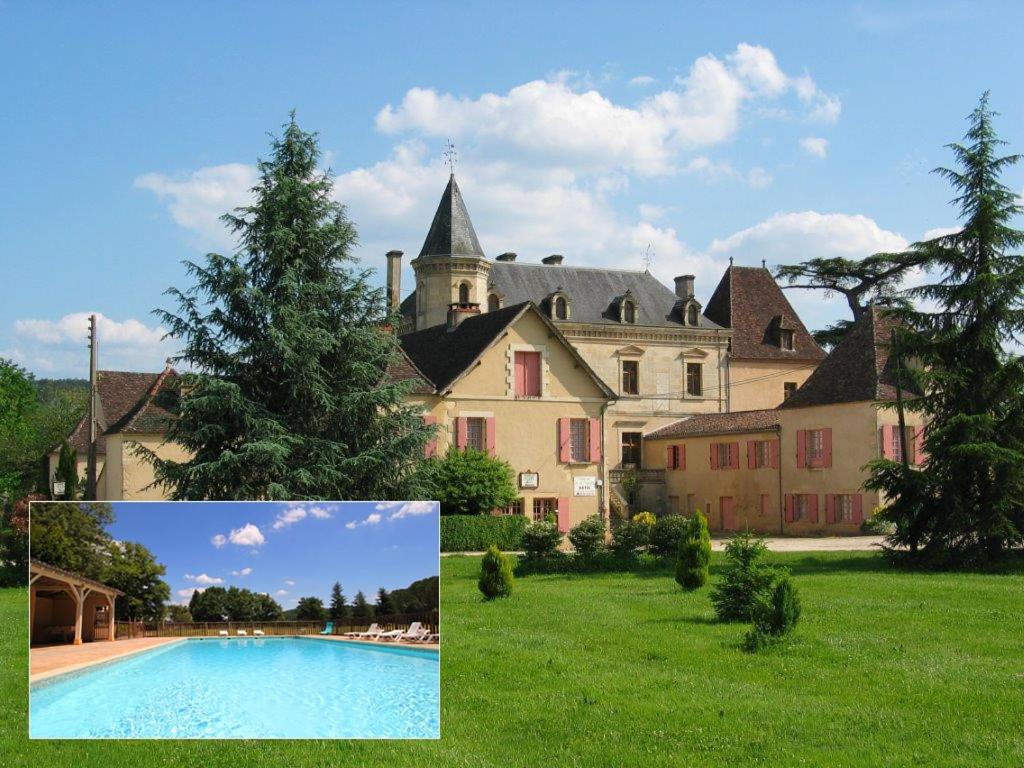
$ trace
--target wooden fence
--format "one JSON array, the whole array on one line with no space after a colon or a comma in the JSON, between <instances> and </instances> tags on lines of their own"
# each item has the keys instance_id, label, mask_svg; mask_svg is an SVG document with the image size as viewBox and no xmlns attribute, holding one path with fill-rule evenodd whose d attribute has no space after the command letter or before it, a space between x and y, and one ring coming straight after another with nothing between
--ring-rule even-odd
<instances>
[{"instance_id":1,"label":"wooden fence","mask_svg":"<svg viewBox=\"0 0 1024 768\"><path fill-rule=\"evenodd\" d=\"M297 635L320 635L328 621L281 621L174 622L116 622L116 638L171 637L217 637L222 630L226 630L230 636L236 636L239 630L245 630L250 637L256 629L262 630L266 636ZM375 621L382 630L407 629L410 624L418 621L431 633L439 633L439 616L437 611L425 613L402 614L364 619L349 619L334 622L332 634L339 635L349 632L366 631Z\"/></svg>"}]
</instances>

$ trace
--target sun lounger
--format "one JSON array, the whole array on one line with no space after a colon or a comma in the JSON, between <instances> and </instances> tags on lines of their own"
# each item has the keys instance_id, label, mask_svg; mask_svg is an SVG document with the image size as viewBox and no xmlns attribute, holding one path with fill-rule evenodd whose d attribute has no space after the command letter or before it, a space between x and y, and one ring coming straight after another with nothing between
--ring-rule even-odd
<instances>
[{"instance_id":1,"label":"sun lounger","mask_svg":"<svg viewBox=\"0 0 1024 768\"><path fill-rule=\"evenodd\" d=\"M229 632L226 630L219 630L218 633L219 636L225 637L229 636Z\"/></svg>"},{"instance_id":2,"label":"sun lounger","mask_svg":"<svg viewBox=\"0 0 1024 768\"><path fill-rule=\"evenodd\" d=\"M412 642L426 643L439 643L439 633L426 633L422 635L417 639Z\"/></svg>"},{"instance_id":3,"label":"sun lounger","mask_svg":"<svg viewBox=\"0 0 1024 768\"><path fill-rule=\"evenodd\" d=\"M393 630L379 635L377 639L384 639L396 641L414 641L420 638L427 631L422 628L421 622L413 622L407 630Z\"/></svg>"},{"instance_id":4,"label":"sun lounger","mask_svg":"<svg viewBox=\"0 0 1024 768\"><path fill-rule=\"evenodd\" d=\"M247 631L245 630L240 629L236 631L236 635L239 636L247 636Z\"/></svg>"},{"instance_id":5,"label":"sun lounger","mask_svg":"<svg viewBox=\"0 0 1024 768\"><path fill-rule=\"evenodd\" d=\"M377 622L371 624L368 630L360 632L354 631L347 632L342 635L345 637L373 639L380 635L381 630Z\"/></svg>"},{"instance_id":6,"label":"sun lounger","mask_svg":"<svg viewBox=\"0 0 1024 768\"><path fill-rule=\"evenodd\" d=\"M265 632L261 629L257 629L253 631L253 635L256 636L265 636Z\"/></svg>"},{"instance_id":7,"label":"sun lounger","mask_svg":"<svg viewBox=\"0 0 1024 768\"><path fill-rule=\"evenodd\" d=\"M330 621L326 623L326 624L323 630L318 634L324 635L328 635L333 634L334 623Z\"/></svg>"}]
</instances>

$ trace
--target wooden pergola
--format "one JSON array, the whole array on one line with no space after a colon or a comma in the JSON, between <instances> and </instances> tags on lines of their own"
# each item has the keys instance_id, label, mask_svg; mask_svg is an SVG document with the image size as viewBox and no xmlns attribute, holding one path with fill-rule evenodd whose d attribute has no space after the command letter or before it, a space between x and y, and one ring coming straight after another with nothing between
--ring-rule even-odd
<instances>
[{"instance_id":1,"label":"wooden pergola","mask_svg":"<svg viewBox=\"0 0 1024 768\"><path fill-rule=\"evenodd\" d=\"M91 596L100 597L100 604L109 607L109 617L106 641L114 641L116 636L115 611L116 596L123 596L123 592L99 582L36 560L30 560L30 638L35 625L37 602L37 595L52 596L62 592L69 597L74 606L73 645L80 645L83 641L83 621L87 598Z\"/></svg>"}]
</instances>

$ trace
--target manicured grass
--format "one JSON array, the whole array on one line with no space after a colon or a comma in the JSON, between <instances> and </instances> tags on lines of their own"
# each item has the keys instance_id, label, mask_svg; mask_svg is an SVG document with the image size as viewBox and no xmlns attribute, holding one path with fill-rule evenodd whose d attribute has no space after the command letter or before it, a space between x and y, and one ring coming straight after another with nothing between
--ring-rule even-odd
<instances>
[{"instance_id":1,"label":"manicured grass","mask_svg":"<svg viewBox=\"0 0 1024 768\"><path fill-rule=\"evenodd\" d=\"M772 555L791 567L804 603L804 617L792 641L761 656L748 656L738 648L745 626L714 624L706 589L683 595L667 573L533 577L519 579L511 599L483 604L476 590L478 558L444 558L442 567L443 663L442 739L438 742L392 743L338 742L31 742L26 741L25 600L20 591L0 591L0 763L5 765L240 766L420 765L425 766L753 766L1024 766L1024 564L1008 575L902 573L868 552Z\"/></svg>"}]
</instances>

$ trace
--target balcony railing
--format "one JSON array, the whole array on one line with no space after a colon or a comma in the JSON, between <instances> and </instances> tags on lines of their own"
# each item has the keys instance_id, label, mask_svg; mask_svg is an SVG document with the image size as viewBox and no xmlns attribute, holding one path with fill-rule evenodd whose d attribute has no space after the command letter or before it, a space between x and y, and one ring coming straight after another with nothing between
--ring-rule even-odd
<instances>
[{"instance_id":1,"label":"balcony railing","mask_svg":"<svg viewBox=\"0 0 1024 768\"><path fill-rule=\"evenodd\" d=\"M611 483L619 484L628 476L631 474L635 476L637 481L641 483L663 483L665 479L664 474L664 470L654 469L611 469L609 472L609 479Z\"/></svg>"}]
</instances>

